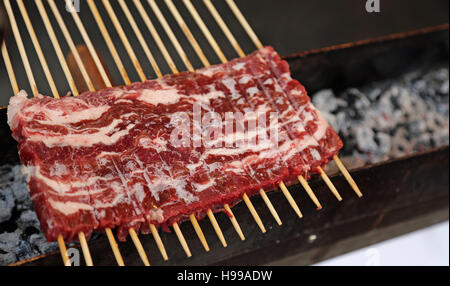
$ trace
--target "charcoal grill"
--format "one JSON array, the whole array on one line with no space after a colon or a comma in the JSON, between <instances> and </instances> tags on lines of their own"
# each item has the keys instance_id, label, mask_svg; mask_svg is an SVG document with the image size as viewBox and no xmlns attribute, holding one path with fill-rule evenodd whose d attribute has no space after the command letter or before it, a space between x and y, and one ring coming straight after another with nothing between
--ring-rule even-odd
<instances>
[{"instance_id":1,"label":"charcoal grill","mask_svg":"<svg viewBox=\"0 0 450 286\"><path fill-rule=\"evenodd\" d=\"M288 251L305 251L305 246L294 245L301 232L297 220L292 219L292 210L282 207L286 203L280 192L270 195L270 200L277 210L269 208L274 217L283 217L284 225L277 232L272 219L262 212L260 217L254 209L263 210L268 201L267 197L255 198L253 204L245 197L246 205L240 204L233 209L241 223L245 222L243 229L247 238L246 242L233 241L244 235L239 232L236 221L227 222L225 218L219 217L218 223L214 223L214 216L210 217L214 228L201 223L201 228L193 221L195 230L182 225L183 233L177 224L174 229L187 255L196 254L188 260L182 253L172 254L167 262L161 262L153 243L147 236L138 237L130 233L138 252L130 241L120 247L120 256L111 232L107 231L108 238L113 247L114 253L108 250L109 246L103 239L90 243L89 248L96 264L111 264L114 255L119 264L123 264L122 255L129 264L139 264L138 253L145 264L149 264L143 249L148 252L153 264L171 265L176 264L225 264L230 263L251 264L252 259L261 263L268 261L268 254L262 254L262 249L276 249L276 256L280 257ZM290 63L294 77L298 78L312 91L324 87L352 85L401 73L413 67L409 64L401 65L410 60L412 54L421 56L414 63L419 66L449 60L443 53L448 51L448 24L419 31L292 55L286 58ZM405 165L415 162L429 162L422 170L413 170L408 175L408 182L419 187L426 182L422 177L426 172L426 181L433 177L436 186L431 188L431 196L448 197L448 191L445 195L441 189L448 186L448 176L442 175L448 172L448 146L422 154L356 170L352 174L361 186L377 199L383 194L374 182L380 182L388 173L391 180L401 176L400 172L405 170ZM290 186L294 202L302 202L302 213L312 213L314 205L308 206L306 202L310 197L318 207L318 201L312 190L322 195L321 202L328 207L314 216L325 219L336 213L348 220L361 224L366 223L381 209L374 208L373 214L351 220L349 214L356 215L356 209L363 208L367 203L358 202L350 195L344 177L336 175L324 184L317 179L312 180L310 189L306 186L307 194L293 191L303 186ZM124 31L120 23L128 20L157 76L161 73L139 29L127 10L127 2L119 1L127 20L119 20L108 0L103 2L135 71L142 81L146 78L144 71ZM125 84L131 83L128 74L98 11L95 2L88 1L90 9ZM154 1L148 1L187 69L193 71L193 66L163 15ZM165 1L203 65L209 65L208 59L171 1ZM106 86L112 85L110 78L93 49L93 45L76 13L72 13L100 75ZM184 1L193 18L221 61L226 62L226 58L196 10L189 1ZM7 1L13 33L19 47L33 93L37 94L37 87L27 60L25 48L21 46L18 29L14 23L14 13L8 0ZM204 2L239 56L245 55L225 23L210 1ZM79 94L78 83L84 80L87 87L92 89L96 83L88 80L88 71L81 70L82 78L71 79L70 67L62 65L73 94ZM165 50L163 41L152 30L152 24L144 11L141 15L173 73L178 71L175 64ZM258 49L262 45L233 2L226 1ZM1 139L8 151L3 163L17 161L15 145L9 135ZM2 50L15 94L18 89L5 44ZM58 253L18 264L55 264ZM344 234L350 224L344 220L342 224L323 230L322 235L340 229L344 233L333 237L338 240L349 236ZM60 96L58 90L52 82L51 74L44 57L40 59L54 97ZM161 242L158 234L153 232L155 239L161 250L161 245L172 246L176 244L174 236L163 235ZM336 187L345 200L339 205L326 189L327 185ZM81 245L87 264L91 264L87 243L80 234ZM22 1L18 1L20 11L24 17L27 29L32 30L33 25L28 21ZM206 239L213 248L214 257L202 251ZM388 213L394 216L394 222L405 217L396 209ZM385 55L398 56L396 61L387 63L381 60ZM64 58L55 40L53 44L62 64ZM400 189L406 187L406 183L390 181L391 185ZM65 254L64 244L60 240L61 251L65 264L69 261ZM349 58L353 59L354 66L342 70ZM49 0L50 8L57 18L57 6ZM436 201L432 200L439 210L449 205ZM256 234L259 227L264 233L267 226L271 230L262 236ZM225 246L225 236L230 243L228 248L220 248L218 241ZM203 229L205 239L198 242L196 234L203 238L199 229ZM382 62L378 69L366 68L377 64L377 60ZM2 122L2 132L9 133L9 128ZM37 38L34 43L39 55L44 56L39 50ZM50 33L54 26L44 20ZM64 34L70 45L71 32ZM252 217L256 220L258 227L250 224ZM359 229L359 234L368 230L367 226ZM393 199L391 194L380 201ZM250 213L244 211L245 205L251 209ZM36 1L41 13L43 5ZM133 1L139 10L140 1ZM214 242L214 232L220 240ZM76 53L72 44L71 49L76 59ZM331 242L325 239L320 242L326 244ZM337 81L336 70L341 72ZM59 27L64 30L64 25L58 22ZM233 234L235 228L240 236ZM286 239L283 234L292 234ZM432 43L438 45L431 50ZM284 194L291 192L283 189ZM348 207L347 211L341 210Z\"/></svg>"}]
</instances>

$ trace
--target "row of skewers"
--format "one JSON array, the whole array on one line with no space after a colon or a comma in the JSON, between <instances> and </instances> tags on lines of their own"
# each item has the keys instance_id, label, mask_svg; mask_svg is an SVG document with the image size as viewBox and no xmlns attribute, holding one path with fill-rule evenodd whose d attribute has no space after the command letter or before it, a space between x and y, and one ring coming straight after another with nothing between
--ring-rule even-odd
<instances>
[{"instance_id":1,"label":"row of skewers","mask_svg":"<svg viewBox=\"0 0 450 286\"><path fill-rule=\"evenodd\" d=\"M57 38L42 0L34 0L38 9L70 88L73 96L78 96L79 92L66 59ZM86 85L90 91L95 91L94 82L86 68L85 64L57 7L54 0L48 0L47 2L63 34ZM87 3L118 69L125 85L132 84L130 79L94 0L87 0ZM88 34L72 2L67 0L66 5L84 41L105 86L112 87L112 83ZM109 0L101 0L141 81L148 80L130 42ZM17 3L50 87L52 93L55 98L60 97L43 52L25 6L22 0L17 0ZM11 26L33 95L38 96L38 90L10 1L4 0L6 10L9 17ZM153 23L140 0L133 0L134 4L168 65L173 73L180 72L174 62ZM163 75L142 33L133 17L125 0L117 0L157 77L162 77ZM150 6L188 71L195 71L193 66L163 14L154 0L146 0ZM210 63L176 7L172 0L165 0L165 3L204 66L209 67ZM207 40L222 63L228 61L220 47L190 0L183 0L184 4ZM202 0L205 5L238 55L243 58L245 54L220 14L210 0ZM262 44L233 0L225 0L228 5L258 50L262 48ZM19 93L19 86L16 79L6 45L2 43L1 49L14 94ZM129 234L144 264L149 267L150 262L135 229L129 228ZM118 265L125 265L113 232L109 227L105 231ZM334 161L358 197L363 195L349 173L338 157L334 156ZM266 229L249 197L245 193L242 198L260 229L265 234ZM195 215L191 214L189 218L200 241L206 251L211 250ZM93 262L89 249L85 234L81 231L78 236L86 265L92 266ZM151 233L164 260L168 260L167 252L155 225L149 223ZM227 243L220 227L211 209L208 209L206 213L222 245L226 247ZM303 216L297 204L284 183L282 181L278 186L299 218ZM298 176L299 181L317 208L322 209L321 204L306 180L303 176ZM261 189L259 193L279 226L283 224L280 218L265 191ZM188 245L178 224L174 222L172 226L188 258L192 255ZM320 175L339 202L343 199L323 169L319 167ZM224 209L231 214L230 220L241 240L246 239L241 228L229 205L225 204ZM59 234L58 243L64 264L69 267L71 263L63 237Z\"/></svg>"}]
</instances>

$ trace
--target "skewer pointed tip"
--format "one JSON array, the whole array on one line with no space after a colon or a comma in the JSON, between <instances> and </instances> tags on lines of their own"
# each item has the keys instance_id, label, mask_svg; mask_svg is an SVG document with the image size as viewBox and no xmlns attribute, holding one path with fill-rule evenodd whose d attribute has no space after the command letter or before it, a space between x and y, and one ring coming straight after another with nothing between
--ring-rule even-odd
<instances>
[{"instance_id":1,"label":"skewer pointed tip","mask_svg":"<svg viewBox=\"0 0 450 286\"><path fill-rule=\"evenodd\" d=\"M259 227L262 233L266 233L266 229L264 225L252 203L247 194L244 193L243 197L244 201L252 215L255 221Z\"/></svg>"},{"instance_id":2,"label":"skewer pointed tip","mask_svg":"<svg viewBox=\"0 0 450 286\"><path fill-rule=\"evenodd\" d=\"M179 240L187 256L187 257L191 257L192 255L188 245L179 227L178 223L175 223L172 225Z\"/></svg>"},{"instance_id":3,"label":"skewer pointed tip","mask_svg":"<svg viewBox=\"0 0 450 286\"><path fill-rule=\"evenodd\" d=\"M211 209L208 209L207 214L208 218L209 218L214 229L217 235L223 246L223 247L227 247L227 243L225 239L221 229Z\"/></svg>"},{"instance_id":4,"label":"skewer pointed tip","mask_svg":"<svg viewBox=\"0 0 450 286\"><path fill-rule=\"evenodd\" d=\"M206 252L209 252L210 249L206 239L202 230L194 214L191 214L189 217L192 225L193 225L195 231L204 248Z\"/></svg>"},{"instance_id":5,"label":"skewer pointed tip","mask_svg":"<svg viewBox=\"0 0 450 286\"><path fill-rule=\"evenodd\" d=\"M350 185L359 198L360 198L363 196L359 188L354 180L342 162L336 154L333 158L333 159L341 172L343 174L347 181Z\"/></svg>"},{"instance_id":6,"label":"skewer pointed tip","mask_svg":"<svg viewBox=\"0 0 450 286\"><path fill-rule=\"evenodd\" d=\"M233 226L238 234L241 240L244 241L245 239L245 237L236 218L233 213L229 205L230 204L225 204L224 207L227 212L231 215L230 220L232 222Z\"/></svg>"},{"instance_id":7,"label":"skewer pointed tip","mask_svg":"<svg viewBox=\"0 0 450 286\"><path fill-rule=\"evenodd\" d=\"M157 245L158 249L159 249L164 261L166 261L168 260L168 256L163 243L157 229L156 228L154 224L149 223L150 229Z\"/></svg>"},{"instance_id":8,"label":"skewer pointed tip","mask_svg":"<svg viewBox=\"0 0 450 286\"><path fill-rule=\"evenodd\" d=\"M279 186L283 193L286 198L291 206L298 216L300 218L304 217L303 216L297 204L293 198L289 191L283 182L282 181L279 185Z\"/></svg>"},{"instance_id":9,"label":"skewer pointed tip","mask_svg":"<svg viewBox=\"0 0 450 286\"><path fill-rule=\"evenodd\" d=\"M299 181L307 193L310 198L316 206L318 210L322 208L322 207L319 201L309 185L305 178L301 175L299 175L298 178Z\"/></svg>"}]
</instances>

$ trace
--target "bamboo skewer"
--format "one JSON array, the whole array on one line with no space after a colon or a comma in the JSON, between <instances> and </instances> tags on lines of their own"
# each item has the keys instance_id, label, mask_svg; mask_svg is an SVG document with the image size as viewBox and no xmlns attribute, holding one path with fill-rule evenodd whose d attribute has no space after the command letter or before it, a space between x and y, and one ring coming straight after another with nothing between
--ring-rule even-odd
<instances>
[{"instance_id":1,"label":"bamboo skewer","mask_svg":"<svg viewBox=\"0 0 450 286\"><path fill-rule=\"evenodd\" d=\"M97 68L100 73L103 80L107 87L112 87L112 84L101 62L99 57L85 28L78 14L75 10L73 6L72 1L68 0L66 0L66 5L71 8L70 13L72 16L78 29L79 30L84 41L95 63ZM53 2L55 0L48 0Z\"/></svg>"},{"instance_id":2,"label":"bamboo skewer","mask_svg":"<svg viewBox=\"0 0 450 286\"><path fill-rule=\"evenodd\" d=\"M310 198L316 206L318 211L319 210L323 208L322 207L320 203L314 193L306 180L303 176L299 175L298 178L299 181L307 193Z\"/></svg>"},{"instance_id":3,"label":"bamboo skewer","mask_svg":"<svg viewBox=\"0 0 450 286\"><path fill-rule=\"evenodd\" d=\"M226 63L228 61L227 59L212 35L193 5L190 0L183 0L184 3L188 10L207 39L209 43L212 47L222 63Z\"/></svg>"},{"instance_id":4,"label":"bamboo skewer","mask_svg":"<svg viewBox=\"0 0 450 286\"><path fill-rule=\"evenodd\" d=\"M263 48L263 46L261 42L245 18L233 0L225 0L228 5L236 17L243 27L246 32L249 36L257 48L259 49Z\"/></svg>"},{"instance_id":5,"label":"bamboo skewer","mask_svg":"<svg viewBox=\"0 0 450 286\"><path fill-rule=\"evenodd\" d=\"M282 222L276 210L268 197L266 193L263 189L260 189L259 192L260 195L263 199L265 203L275 220L276 220L277 224L281 226L282 224Z\"/></svg>"},{"instance_id":6,"label":"bamboo skewer","mask_svg":"<svg viewBox=\"0 0 450 286\"><path fill-rule=\"evenodd\" d=\"M83 62L80 55L66 26L60 13L53 0L49 0L47 1L53 13L67 43L71 52L73 55L78 67L79 67L83 78L86 84L90 91L94 91L95 89ZM41 10L45 11L44 7L41 0L36 0L37 5Z\"/></svg>"},{"instance_id":7,"label":"bamboo skewer","mask_svg":"<svg viewBox=\"0 0 450 286\"><path fill-rule=\"evenodd\" d=\"M223 246L223 247L227 247L227 245L226 241L224 237L221 229L217 222L217 221L211 209L208 209L207 211L207 215L210 220L217 235Z\"/></svg>"},{"instance_id":8,"label":"bamboo skewer","mask_svg":"<svg viewBox=\"0 0 450 286\"><path fill-rule=\"evenodd\" d=\"M108 32L99 12L93 0L88 0L87 2L93 15L96 22L104 39L116 65L117 66L122 77L124 81L127 85L131 83L131 81L127 73L120 57L116 49Z\"/></svg>"},{"instance_id":9,"label":"bamboo skewer","mask_svg":"<svg viewBox=\"0 0 450 286\"><path fill-rule=\"evenodd\" d=\"M207 250L207 253L210 249L205 237L201 228L194 214L192 214L189 216L192 226L193 224L194 229L202 244L206 252Z\"/></svg>"},{"instance_id":10,"label":"bamboo skewer","mask_svg":"<svg viewBox=\"0 0 450 286\"><path fill-rule=\"evenodd\" d=\"M27 29L32 40L33 45L35 49L44 72L46 78L50 86L52 93L55 98L59 98L59 94L52 76L46 60L40 45L33 27L30 20L27 12L23 3L23 0L17 0L18 6L23 18Z\"/></svg>"},{"instance_id":11,"label":"bamboo skewer","mask_svg":"<svg viewBox=\"0 0 450 286\"><path fill-rule=\"evenodd\" d=\"M60 251L64 265L65 266L72 266L71 263L70 259L69 259L66 246L63 238L61 234L59 234L57 239L58 245L60 249Z\"/></svg>"},{"instance_id":12,"label":"bamboo skewer","mask_svg":"<svg viewBox=\"0 0 450 286\"><path fill-rule=\"evenodd\" d=\"M10 22L13 34L17 44L21 58L25 68L26 74L32 90L32 92L35 97L38 96L38 91L34 77L31 68L26 52L22 39L20 34L10 2L10 0L5 0L4 2L5 8L9 17Z\"/></svg>"},{"instance_id":13,"label":"bamboo skewer","mask_svg":"<svg viewBox=\"0 0 450 286\"><path fill-rule=\"evenodd\" d=\"M230 219L233 225L233 226L238 234L241 240L245 240L245 237L241 229L239 224L236 219L236 218L229 205L230 204L224 204L224 208L229 214L231 216Z\"/></svg>"},{"instance_id":14,"label":"bamboo skewer","mask_svg":"<svg viewBox=\"0 0 450 286\"><path fill-rule=\"evenodd\" d=\"M177 9L173 3L172 0L165 0L165 2L175 19L178 24L194 49L194 50L200 59L203 65L206 67L210 66L210 64L208 60L188 27L179 13Z\"/></svg>"},{"instance_id":15,"label":"bamboo skewer","mask_svg":"<svg viewBox=\"0 0 450 286\"><path fill-rule=\"evenodd\" d=\"M42 0L36 0L36 4L49 36L57 56L66 78L74 96L77 96L79 93L75 83L64 56L54 31L47 14L42 3ZM23 5L21 3L21 8Z\"/></svg>"},{"instance_id":16,"label":"bamboo skewer","mask_svg":"<svg viewBox=\"0 0 450 286\"><path fill-rule=\"evenodd\" d=\"M344 176L358 197L362 197L362 194L357 185L351 176L348 171L345 167L342 162L336 154L333 158L333 159L337 165L341 172Z\"/></svg>"},{"instance_id":17,"label":"bamboo skewer","mask_svg":"<svg viewBox=\"0 0 450 286\"><path fill-rule=\"evenodd\" d=\"M175 223L171 226L173 227L178 238L183 248L186 253L187 257L191 257L192 255L183 234L182 233L180 229L178 224L176 223Z\"/></svg>"},{"instance_id":18,"label":"bamboo skewer","mask_svg":"<svg viewBox=\"0 0 450 286\"><path fill-rule=\"evenodd\" d=\"M317 167L319 171L322 178L325 182L333 194L334 194L338 201L341 201L342 199L342 198L337 190L334 185L326 174L320 166L318 167Z\"/></svg>"},{"instance_id":19,"label":"bamboo skewer","mask_svg":"<svg viewBox=\"0 0 450 286\"><path fill-rule=\"evenodd\" d=\"M286 198L291 206L298 216L300 218L304 217L303 216L297 204L293 198L289 191L283 182L282 181L279 185L279 186L283 193Z\"/></svg>"},{"instance_id":20,"label":"bamboo skewer","mask_svg":"<svg viewBox=\"0 0 450 286\"><path fill-rule=\"evenodd\" d=\"M127 37L109 1L110 0L102 0L103 4L105 7L112 21L115 28L118 33L121 40L138 74L141 81L145 81L147 78L143 70ZM156 68L155 71L160 74L159 68ZM155 62L152 56L151 57L151 62Z\"/></svg>"},{"instance_id":21,"label":"bamboo skewer","mask_svg":"<svg viewBox=\"0 0 450 286\"><path fill-rule=\"evenodd\" d=\"M156 228L154 224L150 223L149 222L150 229L155 241L160 252L164 260L166 261L168 260L168 256L163 243L157 229Z\"/></svg>"},{"instance_id":22,"label":"bamboo skewer","mask_svg":"<svg viewBox=\"0 0 450 286\"><path fill-rule=\"evenodd\" d=\"M237 53L240 57L245 57L245 54L235 38L222 18L213 5L210 0L204 0L203 2L207 7L210 12L211 13L218 24Z\"/></svg>"},{"instance_id":23,"label":"bamboo skewer","mask_svg":"<svg viewBox=\"0 0 450 286\"><path fill-rule=\"evenodd\" d=\"M265 233L266 231L266 230L262 221L259 216L259 215L253 205L248 196L244 193L243 197L244 201L251 213L253 217L260 229L261 229L262 233Z\"/></svg>"},{"instance_id":24,"label":"bamboo skewer","mask_svg":"<svg viewBox=\"0 0 450 286\"><path fill-rule=\"evenodd\" d=\"M264 47L261 42L243 15L240 10L235 3L234 0L226 0L228 5L235 15L238 20L257 48L260 49ZM337 155L334 155L333 159L344 176L354 191L358 196L358 197L362 197L362 194L357 185ZM340 196L337 195L337 191L336 189L324 171L320 168L320 175L324 178L328 178L327 180L324 179L328 186L335 196L339 199Z\"/></svg>"},{"instance_id":25,"label":"bamboo skewer","mask_svg":"<svg viewBox=\"0 0 450 286\"><path fill-rule=\"evenodd\" d=\"M150 264L147 256L140 240L139 239L137 234L134 228L130 228L129 231L129 233L132 239L134 244L137 249L141 259L144 263L145 266L150 266Z\"/></svg>"},{"instance_id":26,"label":"bamboo skewer","mask_svg":"<svg viewBox=\"0 0 450 286\"><path fill-rule=\"evenodd\" d=\"M122 256L119 249L116 241L112 232L111 228L105 228L105 231L110 244L114 255L117 262L119 266L125 266Z\"/></svg>"},{"instance_id":27,"label":"bamboo skewer","mask_svg":"<svg viewBox=\"0 0 450 286\"><path fill-rule=\"evenodd\" d=\"M19 88L17 82L12 66L8 52L5 42L3 42L2 45L2 54L5 64L7 71L11 84L13 91L14 94L17 94L19 92Z\"/></svg>"},{"instance_id":28,"label":"bamboo skewer","mask_svg":"<svg viewBox=\"0 0 450 286\"><path fill-rule=\"evenodd\" d=\"M156 16L163 27L170 40L174 46L188 70L194 70L194 69L186 54L181 46L172 30L166 20L164 16L156 4L154 0L148 0L148 2Z\"/></svg>"},{"instance_id":29,"label":"bamboo skewer","mask_svg":"<svg viewBox=\"0 0 450 286\"><path fill-rule=\"evenodd\" d=\"M145 24L147 28L151 34L157 45L163 56L165 60L168 64L173 73L176 74L178 73L178 70L166 48L153 24L141 3L140 0L133 0L133 1Z\"/></svg>"},{"instance_id":30,"label":"bamboo skewer","mask_svg":"<svg viewBox=\"0 0 450 286\"><path fill-rule=\"evenodd\" d=\"M126 4L125 0L119 0L119 3L134 32L137 37L139 42L145 53L148 60L152 66L157 76L158 77L162 77L162 74L159 67L154 58L146 42L135 21L132 14L131 13Z\"/></svg>"},{"instance_id":31,"label":"bamboo skewer","mask_svg":"<svg viewBox=\"0 0 450 286\"><path fill-rule=\"evenodd\" d=\"M84 232L79 232L78 235L84 258L87 266L93 266L93 263L91 255L89 249L88 245Z\"/></svg>"}]
</instances>

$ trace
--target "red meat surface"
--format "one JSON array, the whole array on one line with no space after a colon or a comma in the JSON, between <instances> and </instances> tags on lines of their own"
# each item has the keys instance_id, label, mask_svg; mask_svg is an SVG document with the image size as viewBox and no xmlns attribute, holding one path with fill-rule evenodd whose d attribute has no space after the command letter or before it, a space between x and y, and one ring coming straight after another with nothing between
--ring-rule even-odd
<instances>
[{"instance_id":1,"label":"red meat surface","mask_svg":"<svg viewBox=\"0 0 450 286\"><path fill-rule=\"evenodd\" d=\"M54 241L60 233L69 242L80 231L90 234L94 229L117 228L118 239L125 240L129 227L148 232L147 223L165 226L186 219L192 213L201 219L209 208L219 212L225 203L233 205L240 201L243 194L253 195L262 188L267 191L276 189L280 182L293 182L298 175L308 177L319 166L324 166L342 147L342 143L335 131L328 125L311 103L303 86L291 77L288 65L271 47L266 47L246 57L195 71L165 76L159 79L82 94L77 97L67 96L57 100L43 95L29 99L24 91L11 98L8 110L8 120L13 136L18 142L19 155L28 178L28 186L43 231L49 241Z\"/></svg>"}]
</instances>

